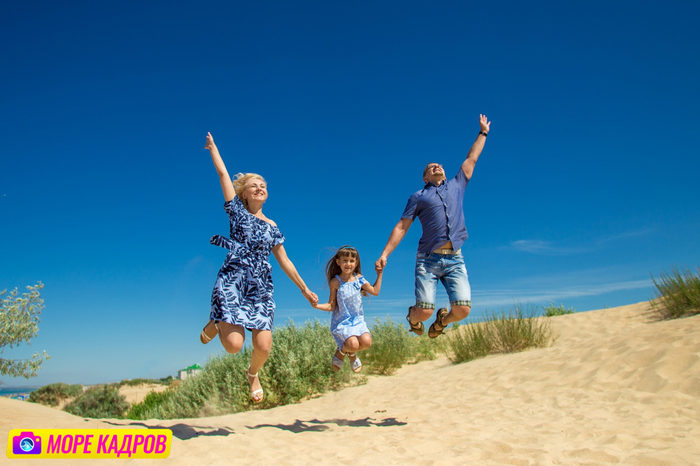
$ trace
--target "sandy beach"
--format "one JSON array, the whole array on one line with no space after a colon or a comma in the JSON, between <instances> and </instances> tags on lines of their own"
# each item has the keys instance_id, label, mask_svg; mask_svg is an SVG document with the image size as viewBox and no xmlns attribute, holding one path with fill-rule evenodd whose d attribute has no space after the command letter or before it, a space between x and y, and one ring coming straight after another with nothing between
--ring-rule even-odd
<instances>
[{"instance_id":1,"label":"sandy beach","mask_svg":"<svg viewBox=\"0 0 700 466\"><path fill-rule=\"evenodd\" d=\"M171 428L174 436L169 460L118 460L124 463L183 464L308 464L312 462L350 464L606 464L673 465L700 464L700 316L668 321L657 321L646 302L627 306L555 317L551 321L556 341L547 348L491 357L456 365L444 358L403 367L393 377L371 376L367 384L324 395L299 404L216 417L160 421L88 420L40 405L0 398L0 431L5 439L12 428L110 428L118 426ZM4 460L10 464L70 464L71 460Z\"/></svg>"}]
</instances>

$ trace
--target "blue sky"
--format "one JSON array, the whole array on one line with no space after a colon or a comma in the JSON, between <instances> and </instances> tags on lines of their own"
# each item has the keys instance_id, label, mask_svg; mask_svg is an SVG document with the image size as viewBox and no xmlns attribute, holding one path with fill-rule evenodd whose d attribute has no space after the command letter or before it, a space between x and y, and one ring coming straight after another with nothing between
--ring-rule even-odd
<instances>
[{"instance_id":1,"label":"blue sky","mask_svg":"<svg viewBox=\"0 0 700 466\"><path fill-rule=\"evenodd\" d=\"M28 345L4 352L4 357L22 357L45 348L52 357L33 380L0 377L5 385L106 382L139 377L161 377L222 352L221 344L200 345L197 335L208 317L210 291L226 252L207 243L211 235L228 233L220 186L204 146L206 131L212 131L230 172L260 172L269 182L270 197L264 211L287 235L286 250L310 287L326 298L322 267L337 246L351 243L359 249L368 276L410 194L421 187L422 166L431 161L443 162L449 175L456 173L478 131L478 114L486 113L493 129L466 193L465 211L470 237L464 249L473 290L474 316L520 303L539 306L550 302L587 310L648 300L655 294L649 277L675 267L698 267L700 114L698 2L208 2L204 5L186 2L26 2L4 5L1 17L2 61L0 112L0 290L44 282L45 307L38 336ZM402 320L413 299L413 262L421 227L417 221L390 259L381 295L365 301L366 316ZM310 308L274 262L278 325L329 316Z\"/></svg>"}]
</instances>

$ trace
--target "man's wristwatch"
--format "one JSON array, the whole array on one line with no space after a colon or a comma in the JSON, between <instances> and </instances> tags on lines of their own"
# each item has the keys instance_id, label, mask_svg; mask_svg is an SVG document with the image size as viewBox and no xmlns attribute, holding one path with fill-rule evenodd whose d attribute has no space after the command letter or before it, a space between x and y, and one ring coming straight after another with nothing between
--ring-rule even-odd
<instances>
[{"instance_id":1,"label":"man's wristwatch","mask_svg":"<svg viewBox=\"0 0 700 466\"><path fill-rule=\"evenodd\" d=\"M479 133L480 135L484 135L486 138L488 135L488 133L484 131L480 131Z\"/></svg>"}]
</instances>

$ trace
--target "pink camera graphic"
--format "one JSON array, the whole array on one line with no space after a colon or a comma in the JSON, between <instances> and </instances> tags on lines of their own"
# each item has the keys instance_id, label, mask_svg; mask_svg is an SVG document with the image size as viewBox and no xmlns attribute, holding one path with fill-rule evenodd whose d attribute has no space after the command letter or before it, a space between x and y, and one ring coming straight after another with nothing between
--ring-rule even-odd
<instances>
[{"instance_id":1,"label":"pink camera graphic","mask_svg":"<svg viewBox=\"0 0 700 466\"><path fill-rule=\"evenodd\" d=\"M41 437L35 435L30 431L26 432L22 432L18 435L13 437L13 454L41 454Z\"/></svg>"}]
</instances>

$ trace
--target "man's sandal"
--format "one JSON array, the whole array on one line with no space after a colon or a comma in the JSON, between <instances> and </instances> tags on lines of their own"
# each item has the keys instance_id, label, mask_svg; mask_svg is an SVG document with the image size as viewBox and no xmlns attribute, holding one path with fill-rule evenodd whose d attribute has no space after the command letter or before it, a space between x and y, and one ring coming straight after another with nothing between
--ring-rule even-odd
<instances>
[{"instance_id":1,"label":"man's sandal","mask_svg":"<svg viewBox=\"0 0 700 466\"><path fill-rule=\"evenodd\" d=\"M424 326L422 322L414 323L410 320L410 315L412 307L413 306L409 306L408 311L406 318L408 322L410 327L409 332L413 332L417 335L419 336L423 334L424 332Z\"/></svg>"},{"instance_id":2,"label":"man's sandal","mask_svg":"<svg viewBox=\"0 0 700 466\"><path fill-rule=\"evenodd\" d=\"M264 392L262 388L254 390L251 389L250 395L253 402L257 404L263 401L264 396ZM259 373L251 374L247 368L245 372L245 373L249 380L249 384L253 385L249 378L257 378Z\"/></svg>"},{"instance_id":3,"label":"man's sandal","mask_svg":"<svg viewBox=\"0 0 700 466\"><path fill-rule=\"evenodd\" d=\"M362 363L359 357L356 356L356 353L347 353L351 363L351 368L353 372L358 373L362 370Z\"/></svg>"},{"instance_id":4,"label":"man's sandal","mask_svg":"<svg viewBox=\"0 0 700 466\"><path fill-rule=\"evenodd\" d=\"M218 327L217 323L212 320L210 320L201 331L200 338L201 343L205 344L210 342L218 333Z\"/></svg>"},{"instance_id":5,"label":"man's sandal","mask_svg":"<svg viewBox=\"0 0 700 466\"><path fill-rule=\"evenodd\" d=\"M341 350L337 350L334 354L332 358L332 369L335 371L341 370L340 369L344 363L345 355ZM343 356L339 357L336 355L339 354Z\"/></svg>"},{"instance_id":6,"label":"man's sandal","mask_svg":"<svg viewBox=\"0 0 700 466\"><path fill-rule=\"evenodd\" d=\"M427 335L431 338L435 338L442 334L447 325L443 323L443 319L449 314L448 310L446 308L442 308L437 311L436 319L430 327Z\"/></svg>"}]
</instances>

